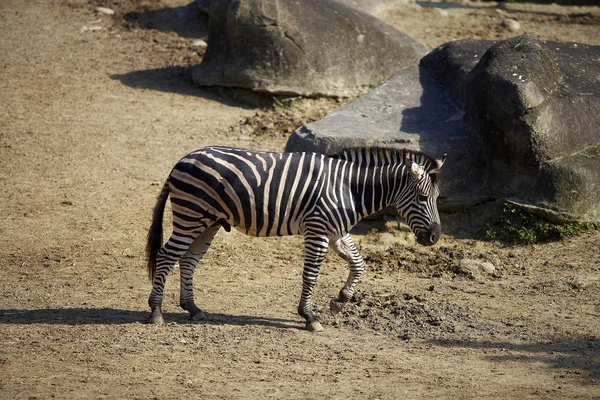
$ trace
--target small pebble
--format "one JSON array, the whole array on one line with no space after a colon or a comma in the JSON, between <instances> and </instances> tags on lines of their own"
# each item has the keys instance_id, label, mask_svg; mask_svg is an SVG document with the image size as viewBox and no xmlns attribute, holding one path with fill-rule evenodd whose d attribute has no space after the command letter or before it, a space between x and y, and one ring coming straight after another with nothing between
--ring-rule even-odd
<instances>
[{"instance_id":1,"label":"small pebble","mask_svg":"<svg viewBox=\"0 0 600 400\"><path fill-rule=\"evenodd\" d=\"M448 11L440 8L434 8L434 9L440 16L444 17L448 17L449 15Z\"/></svg>"},{"instance_id":2,"label":"small pebble","mask_svg":"<svg viewBox=\"0 0 600 400\"><path fill-rule=\"evenodd\" d=\"M95 31L99 31L103 29L103 27L101 26L94 25L92 26L84 26L81 28L81 32L85 32L88 31L92 32Z\"/></svg>"},{"instance_id":3,"label":"small pebble","mask_svg":"<svg viewBox=\"0 0 600 400\"><path fill-rule=\"evenodd\" d=\"M488 262L470 259L462 259L459 264L459 269L465 273L472 275L476 275L481 272L488 274L494 274L496 270L494 265L492 263Z\"/></svg>"},{"instance_id":4,"label":"small pebble","mask_svg":"<svg viewBox=\"0 0 600 400\"><path fill-rule=\"evenodd\" d=\"M202 40L199 39L192 42L192 46L200 48L207 48L207 43L203 40Z\"/></svg>"},{"instance_id":5,"label":"small pebble","mask_svg":"<svg viewBox=\"0 0 600 400\"><path fill-rule=\"evenodd\" d=\"M514 32L519 31L521 28L519 22L513 19L506 19L502 21L502 26L507 29Z\"/></svg>"},{"instance_id":6,"label":"small pebble","mask_svg":"<svg viewBox=\"0 0 600 400\"><path fill-rule=\"evenodd\" d=\"M600 278L595 276L576 275L568 279L567 282L568 286L575 290L583 290L589 287L589 286L597 284L598 281L600 281Z\"/></svg>"},{"instance_id":7,"label":"small pebble","mask_svg":"<svg viewBox=\"0 0 600 400\"><path fill-rule=\"evenodd\" d=\"M106 7L97 7L96 9L95 7L95 12L98 13L108 15L114 15L115 11L111 9Z\"/></svg>"}]
</instances>

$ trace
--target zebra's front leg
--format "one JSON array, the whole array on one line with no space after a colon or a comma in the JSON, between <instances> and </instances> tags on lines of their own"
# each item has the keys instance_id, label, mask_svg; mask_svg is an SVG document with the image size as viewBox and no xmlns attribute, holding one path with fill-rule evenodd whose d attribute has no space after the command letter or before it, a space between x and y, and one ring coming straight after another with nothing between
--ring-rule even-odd
<instances>
[{"instance_id":1,"label":"zebra's front leg","mask_svg":"<svg viewBox=\"0 0 600 400\"><path fill-rule=\"evenodd\" d=\"M299 315L305 318L306 322L306 329L315 332L319 332L324 329L318 319L314 314L312 308L312 301L313 291L316 284L321 264L327 252L329 239L326 235L305 235L305 256L304 261L302 293L298 310Z\"/></svg>"},{"instance_id":2,"label":"zebra's front leg","mask_svg":"<svg viewBox=\"0 0 600 400\"><path fill-rule=\"evenodd\" d=\"M362 257L359 253L349 234L347 234L332 243L332 247L339 256L348 262L350 273L344 286L340 291L337 298L333 298L330 302L330 312L335 315L341 311L346 303L352 298L355 292L356 285L360 279L364 271L364 261Z\"/></svg>"},{"instance_id":3,"label":"zebra's front leg","mask_svg":"<svg viewBox=\"0 0 600 400\"><path fill-rule=\"evenodd\" d=\"M194 303L193 282L193 275L200 259L205 255L211 244L213 239L220 228L220 224L216 224L209 227L199 235L188 249L180 261L180 307L189 312L191 320L201 320L205 318L205 313Z\"/></svg>"}]
</instances>

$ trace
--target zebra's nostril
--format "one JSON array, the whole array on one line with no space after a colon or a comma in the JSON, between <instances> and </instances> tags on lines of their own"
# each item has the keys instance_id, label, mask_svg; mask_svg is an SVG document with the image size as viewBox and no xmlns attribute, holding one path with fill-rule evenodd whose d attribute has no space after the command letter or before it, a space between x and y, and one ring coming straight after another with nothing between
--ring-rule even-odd
<instances>
[{"instance_id":1,"label":"zebra's nostril","mask_svg":"<svg viewBox=\"0 0 600 400\"><path fill-rule=\"evenodd\" d=\"M431 235L430 238L431 243L436 243L437 239L437 237L435 233Z\"/></svg>"}]
</instances>

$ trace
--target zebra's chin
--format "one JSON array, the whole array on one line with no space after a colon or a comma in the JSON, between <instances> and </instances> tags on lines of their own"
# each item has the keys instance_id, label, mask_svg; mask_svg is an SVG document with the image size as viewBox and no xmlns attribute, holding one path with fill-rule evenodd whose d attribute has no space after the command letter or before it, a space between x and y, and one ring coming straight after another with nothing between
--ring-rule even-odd
<instances>
[{"instance_id":1,"label":"zebra's chin","mask_svg":"<svg viewBox=\"0 0 600 400\"><path fill-rule=\"evenodd\" d=\"M422 230L415 233L416 239L418 244L425 246L431 246L435 244L439 239L441 235L441 227L439 223L432 223L429 230Z\"/></svg>"}]
</instances>

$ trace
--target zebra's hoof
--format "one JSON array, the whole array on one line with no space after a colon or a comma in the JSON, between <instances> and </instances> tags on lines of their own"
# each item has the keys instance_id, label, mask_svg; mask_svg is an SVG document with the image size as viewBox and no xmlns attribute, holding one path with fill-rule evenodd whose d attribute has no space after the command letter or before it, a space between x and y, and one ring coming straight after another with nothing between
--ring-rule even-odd
<instances>
[{"instance_id":1,"label":"zebra's hoof","mask_svg":"<svg viewBox=\"0 0 600 400\"><path fill-rule=\"evenodd\" d=\"M344 305L344 303L340 301L336 298L332 298L330 302L330 313L333 315L337 314L343 309Z\"/></svg>"},{"instance_id":2,"label":"zebra's hoof","mask_svg":"<svg viewBox=\"0 0 600 400\"><path fill-rule=\"evenodd\" d=\"M323 327L320 322L315 320L316 321L308 322L306 325L306 329L311 332L321 332L323 331Z\"/></svg>"},{"instance_id":3,"label":"zebra's hoof","mask_svg":"<svg viewBox=\"0 0 600 400\"><path fill-rule=\"evenodd\" d=\"M202 310L198 307L197 307L193 301L191 301L184 303L180 303L181 308L189 312L190 316L190 320L195 321L199 321L205 319L206 316Z\"/></svg>"},{"instance_id":4,"label":"zebra's hoof","mask_svg":"<svg viewBox=\"0 0 600 400\"><path fill-rule=\"evenodd\" d=\"M152 310L151 314L148 318L148 323L156 325L163 325L164 323L164 319L162 313L160 309L157 308Z\"/></svg>"}]
</instances>

